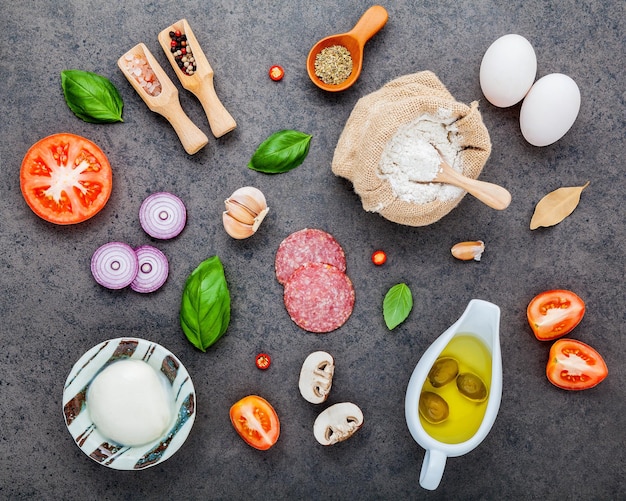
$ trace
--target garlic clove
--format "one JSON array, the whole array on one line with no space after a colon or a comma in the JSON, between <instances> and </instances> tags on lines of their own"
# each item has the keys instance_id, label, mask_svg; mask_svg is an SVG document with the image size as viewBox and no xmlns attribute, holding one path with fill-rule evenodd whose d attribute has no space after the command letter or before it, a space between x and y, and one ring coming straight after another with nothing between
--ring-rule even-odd
<instances>
[{"instance_id":1,"label":"garlic clove","mask_svg":"<svg viewBox=\"0 0 626 501\"><path fill-rule=\"evenodd\" d=\"M464 261L473 260L480 261L483 252L485 248L484 242L479 240L480 241L471 241L461 242L456 244L451 248L451 252L454 257L460 260L466 260Z\"/></svg>"},{"instance_id":2,"label":"garlic clove","mask_svg":"<svg viewBox=\"0 0 626 501\"><path fill-rule=\"evenodd\" d=\"M234 199L228 199L225 201L226 211L231 217L241 222L249 225L253 224L256 217L259 214L238 201Z\"/></svg>"},{"instance_id":3,"label":"garlic clove","mask_svg":"<svg viewBox=\"0 0 626 501\"><path fill-rule=\"evenodd\" d=\"M239 239L244 239L249 237L254 234L256 230L252 224L248 224L240 222L229 214L228 211L223 211L223 224L226 231L232 238Z\"/></svg>"},{"instance_id":4,"label":"garlic clove","mask_svg":"<svg viewBox=\"0 0 626 501\"><path fill-rule=\"evenodd\" d=\"M269 211L269 209L267 206L264 210L255 217L253 224L252 224L254 232L256 232L261 223Z\"/></svg>"},{"instance_id":5,"label":"garlic clove","mask_svg":"<svg viewBox=\"0 0 626 501\"><path fill-rule=\"evenodd\" d=\"M267 203L264 194L257 188L251 186L248 186L237 189L228 199L234 201L250 210L253 213L258 214L264 210L267 206Z\"/></svg>"},{"instance_id":6,"label":"garlic clove","mask_svg":"<svg viewBox=\"0 0 626 501\"><path fill-rule=\"evenodd\" d=\"M265 197L261 191L254 187L248 186L237 189L225 202L226 211L223 216L224 225L227 233L235 238L241 239L246 238L254 234L269 211Z\"/></svg>"}]
</instances>

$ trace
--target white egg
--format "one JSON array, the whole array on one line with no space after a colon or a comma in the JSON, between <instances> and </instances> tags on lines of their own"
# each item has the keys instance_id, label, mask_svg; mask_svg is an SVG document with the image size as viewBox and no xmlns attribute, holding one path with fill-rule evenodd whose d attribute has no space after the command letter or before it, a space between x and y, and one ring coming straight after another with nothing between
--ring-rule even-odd
<instances>
[{"instance_id":1,"label":"white egg","mask_svg":"<svg viewBox=\"0 0 626 501\"><path fill-rule=\"evenodd\" d=\"M90 386L87 396L87 408L93 422L104 437L126 446L137 446L156 440L166 431L172 420L173 414L173 397L167 387L166 381L148 364L140 360L129 359L115 362L109 365L95 377Z\"/></svg>"},{"instance_id":2,"label":"white egg","mask_svg":"<svg viewBox=\"0 0 626 501\"><path fill-rule=\"evenodd\" d=\"M557 73L553 73L540 78L532 87L525 98L520 111L520 125L523 136L529 143L535 146L547 146L562 138L574 124L580 109L581 96L579 88L573 79L566 75Z\"/></svg>"},{"instance_id":3,"label":"white egg","mask_svg":"<svg viewBox=\"0 0 626 501\"><path fill-rule=\"evenodd\" d=\"M532 86L536 75L537 67L537 60L533 47L527 39L517 34L509 34L499 38L488 48L483 57L480 68L480 84L483 93L490 103L498 107L510 107L521 101Z\"/></svg>"}]
</instances>

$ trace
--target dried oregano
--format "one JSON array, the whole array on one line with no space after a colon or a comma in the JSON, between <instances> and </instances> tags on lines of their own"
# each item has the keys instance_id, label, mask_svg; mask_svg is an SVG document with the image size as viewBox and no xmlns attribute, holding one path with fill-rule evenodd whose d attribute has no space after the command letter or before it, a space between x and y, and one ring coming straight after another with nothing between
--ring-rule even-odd
<instances>
[{"instance_id":1,"label":"dried oregano","mask_svg":"<svg viewBox=\"0 0 626 501\"><path fill-rule=\"evenodd\" d=\"M578 205L582 191L589 185L589 181L585 185L574 187L563 187L549 193L540 200L536 206L535 210L530 223L530 229L533 230L539 227L546 227L553 226L559 223L572 213Z\"/></svg>"},{"instance_id":2,"label":"dried oregano","mask_svg":"<svg viewBox=\"0 0 626 501\"><path fill-rule=\"evenodd\" d=\"M350 53L348 49L341 45L333 45L323 49L321 52L316 55L315 62L315 73L324 83L332 85L337 85L344 82L351 75L353 68L353 61Z\"/></svg>"}]
</instances>

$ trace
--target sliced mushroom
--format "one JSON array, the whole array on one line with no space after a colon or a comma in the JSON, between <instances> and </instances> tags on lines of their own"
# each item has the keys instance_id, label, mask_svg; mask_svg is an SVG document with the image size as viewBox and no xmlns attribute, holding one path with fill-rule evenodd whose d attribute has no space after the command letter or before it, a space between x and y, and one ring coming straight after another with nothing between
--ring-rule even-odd
<instances>
[{"instance_id":1,"label":"sliced mushroom","mask_svg":"<svg viewBox=\"0 0 626 501\"><path fill-rule=\"evenodd\" d=\"M305 360L302 366L299 379L299 386L300 392L305 400L315 404L324 402L327 398L331 389L334 372L334 360L331 355L323 351L318 351L310 354Z\"/></svg>"},{"instance_id":2,"label":"sliced mushroom","mask_svg":"<svg viewBox=\"0 0 626 501\"><path fill-rule=\"evenodd\" d=\"M359 407L354 404L349 402L345 402L332 405L319 414L314 423L313 431L316 439L321 445L331 445L345 440L352 436L363 424L363 414Z\"/></svg>"}]
</instances>

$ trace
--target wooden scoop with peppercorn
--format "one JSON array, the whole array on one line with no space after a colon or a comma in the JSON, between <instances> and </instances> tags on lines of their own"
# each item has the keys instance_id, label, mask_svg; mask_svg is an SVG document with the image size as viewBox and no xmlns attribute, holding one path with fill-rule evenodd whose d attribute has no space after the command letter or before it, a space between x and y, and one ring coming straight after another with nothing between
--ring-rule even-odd
<instances>
[{"instance_id":1,"label":"wooden scoop with peppercorn","mask_svg":"<svg viewBox=\"0 0 626 501\"><path fill-rule=\"evenodd\" d=\"M208 138L190 119L183 110L180 104L178 90L144 44L140 43L118 59L118 66L129 82L147 105L149 109L165 117L170 123L176 132L186 152L193 155L208 143Z\"/></svg>"},{"instance_id":2,"label":"wooden scoop with peppercorn","mask_svg":"<svg viewBox=\"0 0 626 501\"><path fill-rule=\"evenodd\" d=\"M223 105L216 94L213 81L214 73L187 21L182 19L160 32L158 36L159 41L183 87L195 95L201 103L207 116L212 133L216 137L220 137L236 128L236 122Z\"/></svg>"}]
</instances>

